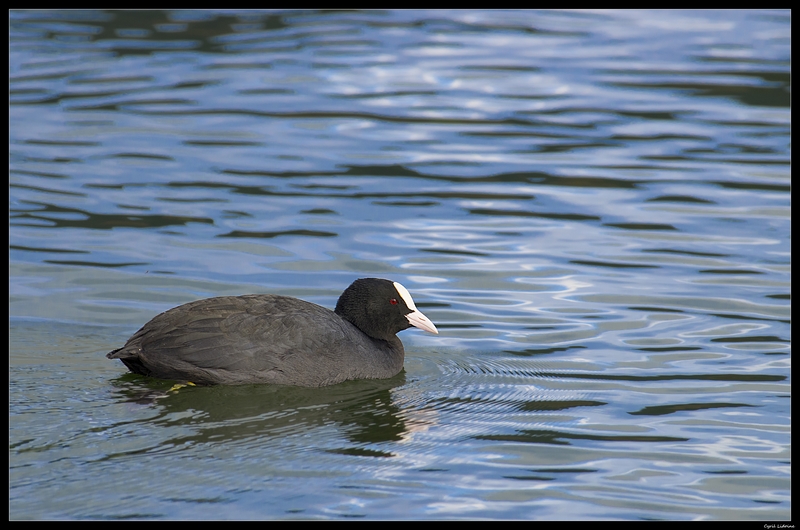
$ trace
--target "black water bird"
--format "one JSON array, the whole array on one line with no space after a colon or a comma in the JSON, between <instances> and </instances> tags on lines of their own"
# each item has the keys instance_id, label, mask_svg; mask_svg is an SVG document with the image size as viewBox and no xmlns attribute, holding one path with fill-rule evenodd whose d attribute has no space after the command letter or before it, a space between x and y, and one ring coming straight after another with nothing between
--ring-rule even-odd
<instances>
[{"instance_id":1,"label":"black water bird","mask_svg":"<svg viewBox=\"0 0 800 530\"><path fill-rule=\"evenodd\" d=\"M357 379L380 379L392 377L403 369L404 348L396 333L412 326L434 333L439 332L432 322L417 309L408 290L399 283L377 278L356 279L341 295L333 311L313 303L286 296L263 294L215 297L187 303L157 315L132 336L124 346L107 354L108 359L120 359L132 372L152 377L190 382L201 385L266 383L310 387L319 387Z\"/></svg>"}]
</instances>

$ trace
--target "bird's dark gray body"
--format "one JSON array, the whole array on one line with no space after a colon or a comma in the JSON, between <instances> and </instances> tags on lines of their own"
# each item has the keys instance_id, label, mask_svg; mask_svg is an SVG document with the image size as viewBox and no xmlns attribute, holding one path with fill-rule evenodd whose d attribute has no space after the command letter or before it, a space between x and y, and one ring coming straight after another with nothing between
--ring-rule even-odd
<instances>
[{"instance_id":1,"label":"bird's dark gray body","mask_svg":"<svg viewBox=\"0 0 800 530\"><path fill-rule=\"evenodd\" d=\"M402 370L405 351L400 340L394 334L387 340L369 337L349 322L327 308L291 297L265 294L219 297L195 301L169 310L155 317L129 339L125 346L108 354L109 358L121 360L132 372L164 379L186 380L198 384L241 384L264 383L314 387L334 384L348 380L392 377Z\"/></svg>"}]
</instances>

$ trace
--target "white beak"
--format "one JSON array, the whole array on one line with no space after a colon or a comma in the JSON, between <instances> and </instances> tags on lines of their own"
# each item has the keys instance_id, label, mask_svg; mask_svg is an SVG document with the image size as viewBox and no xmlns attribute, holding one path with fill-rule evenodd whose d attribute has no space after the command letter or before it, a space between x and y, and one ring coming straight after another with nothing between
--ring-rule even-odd
<instances>
[{"instance_id":1,"label":"white beak","mask_svg":"<svg viewBox=\"0 0 800 530\"><path fill-rule=\"evenodd\" d=\"M413 326L438 335L438 331L434 324L422 313L418 310L415 309L414 311L406 315L405 315L410 324Z\"/></svg>"}]
</instances>

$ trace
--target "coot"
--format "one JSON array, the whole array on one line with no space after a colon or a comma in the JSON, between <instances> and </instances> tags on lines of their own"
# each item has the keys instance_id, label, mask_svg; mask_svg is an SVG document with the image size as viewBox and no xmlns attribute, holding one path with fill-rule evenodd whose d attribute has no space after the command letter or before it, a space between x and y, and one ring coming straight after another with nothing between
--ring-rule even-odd
<instances>
[{"instance_id":1,"label":"coot","mask_svg":"<svg viewBox=\"0 0 800 530\"><path fill-rule=\"evenodd\" d=\"M434 324L417 309L407 289L397 282L374 278L355 280L340 296L334 311L296 298L266 294L217 297L190 302L157 315L132 336L123 347L107 354L108 359L119 359L134 373L165 379L188 381L200 385L265 383L311 387L319 387L357 379L377 379L393 377L403 369L404 348L396 333L412 326L439 334Z\"/></svg>"}]
</instances>

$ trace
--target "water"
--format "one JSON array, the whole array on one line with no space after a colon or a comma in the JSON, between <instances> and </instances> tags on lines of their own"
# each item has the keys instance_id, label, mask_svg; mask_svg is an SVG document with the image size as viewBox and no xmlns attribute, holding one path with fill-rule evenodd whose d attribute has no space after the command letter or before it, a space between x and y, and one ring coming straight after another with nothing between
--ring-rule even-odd
<instances>
[{"instance_id":1,"label":"water","mask_svg":"<svg viewBox=\"0 0 800 530\"><path fill-rule=\"evenodd\" d=\"M661 11L585 12L430 11L320 12L11 11L10 16L10 266L9 513L11 519L343 519L790 519L790 20L789 11ZM401 281L440 330L438 337L413 329L400 334L407 351L405 371L391 380L350 382L320 390L262 386L169 389L172 383L138 377L103 357L159 311L207 296L266 292L292 295L330 307L350 281L368 275Z\"/></svg>"}]
</instances>

